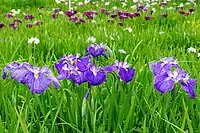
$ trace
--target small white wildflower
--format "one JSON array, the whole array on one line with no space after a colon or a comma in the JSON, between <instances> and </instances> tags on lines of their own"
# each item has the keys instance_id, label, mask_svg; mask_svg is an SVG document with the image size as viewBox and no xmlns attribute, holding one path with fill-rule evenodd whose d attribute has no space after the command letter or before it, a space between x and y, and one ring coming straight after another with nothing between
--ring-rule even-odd
<instances>
[{"instance_id":1,"label":"small white wildflower","mask_svg":"<svg viewBox=\"0 0 200 133\"><path fill-rule=\"evenodd\" d=\"M63 15L65 13L63 11L59 11L59 14Z\"/></svg>"},{"instance_id":2,"label":"small white wildflower","mask_svg":"<svg viewBox=\"0 0 200 133\"><path fill-rule=\"evenodd\" d=\"M198 53L198 57L200 57L200 53Z\"/></svg>"},{"instance_id":3,"label":"small white wildflower","mask_svg":"<svg viewBox=\"0 0 200 133\"><path fill-rule=\"evenodd\" d=\"M56 3L59 4L62 2L59 0L55 0Z\"/></svg>"},{"instance_id":4,"label":"small white wildflower","mask_svg":"<svg viewBox=\"0 0 200 133\"><path fill-rule=\"evenodd\" d=\"M118 8L115 6L111 8L114 10L116 10Z\"/></svg>"},{"instance_id":5,"label":"small white wildflower","mask_svg":"<svg viewBox=\"0 0 200 133\"><path fill-rule=\"evenodd\" d=\"M137 7L138 6L134 5L130 7L132 9L136 9Z\"/></svg>"},{"instance_id":6,"label":"small white wildflower","mask_svg":"<svg viewBox=\"0 0 200 133\"><path fill-rule=\"evenodd\" d=\"M96 4L96 7L99 7L99 4Z\"/></svg>"},{"instance_id":7,"label":"small white wildflower","mask_svg":"<svg viewBox=\"0 0 200 133\"><path fill-rule=\"evenodd\" d=\"M192 47L191 47L187 49L188 51L188 53L196 53L196 49Z\"/></svg>"},{"instance_id":8,"label":"small white wildflower","mask_svg":"<svg viewBox=\"0 0 200 133\"><path fill-rule=\"evenodd\" d=\"M83 2L79 2L78 4L79 6L83 6L85 4Z\"/></svg>"},{"instance_id":9,"label":"small white wildflower","mask_svg":"<svg viewBox=\"0 0 200 133\"><path fill-rule=\"evenodd\" d=\"M133 30L129 27L128 27L124 30L126 30L131 33L132 31Z\"/></svg>"},{"instance_id":10,"label":"small white wildflower","mask_svg":"<svg viewBox=\"0 0 200 133\"><path fill-rule=\"evenodd\" d=\"M160 31L159 33L160 35L164 34L164 31Z\"/></svg>"},{"instance_id":11,"label":"small white wildflower","mask_svg":"<svg viewBox=\"0 0 200 133\"><path fill-rule=\"evenodd\" d=\"M184 7L184 4L182 3L178 6L180 7Z\"/></svg>"},{"instance_id":12,"label":"small white wildflower","mask_svg":"<svg viewBox=\"0 0 200 133\"><path fill-rule=\"evenodd\" d=\"M133 0L134 4L135 3L139 2L139 0Z\"/></svg>"},{"instance_id":13,"label":"small white wildflower","mask_svg":"<svg viewBox=\"0 0 200 133\"><path fill-rule=\"evenodd\" d=\"M128 5L124 2L122 2L122 7L126 7Z\"/></svg>"},{"instance_id":14,"label":"small white wildflower","mask_svg":"<svg viewBox=\"0 0 200 133\"><path fill-rule=\"evenodd\" d=\"M153 15L156 11L156 9L154 8L152 8L152 13Z\"/></svg>"},{"instance_id":15,"label":"small white wildflower","mask_svg":"<svg viewBox=\"0 0 200 133\"><path fill-rule=\"evenodd\" d=\"M174 10L175 8L171 6L172 7L167 8L167 10Z\"/></svg>"},{"instance_id":16,"label":"small white wildflower","mask_svg":"<svg viewBox=\"0 0 200 133\"><path fill-rule=\"evenodd\" d=\"M124 54L128 53L123 49L119 49L118 51L123 54Z\"/></svg>"},{"instance_id":17,"label":"small white wildflower","mask_svg":"<svg viewBox=\"0 0 200 133\"><path fill-rule=\"evenodd\" d=\"M32 38L28 39L28 44L33 44L31 43L38 44L40 43L40 40L36 37L30 37Z\"/></svg>"},{"instance_id":18,"label":"small white wildflower","mask_svg":"<svg viewBox=\"0 0 200 133\"><path fill-rule=\"evenodd\" d=\"M150 4L153 6L158 4L155 2Z\"/></svg>"},{"instance_id":19,"label":"small white wildflower","mask_svg":"<svg viewBox=\"0 0 200 133\"><path fill-rule=\"evenodd\" d=\"M110 5L110 2L106 2L105 4L106 6Z\"/></svg>"},{"instance_id":20,"label":"small white wildflower","mask_svg":"<svg viewBox=\"0 0 200 133\"><path fill-rule=\"evenodd\" d=\"M12 9L11 12L14 17L16 15L21 13L19 12L22 10L18 9L19 10Z\"/></svg>"},{"instance_id":21,"label":"small white wildflower","mask_svg":"<svg viewBox=\"0 0 200 133\"><path fill-rule=\"evenodd\" d=\"M96 21L94 20L90 21L94 24L96 24Z\"/></svg>"},{"instance_id":22,"label":"small white wildflower","mask_svg":"<svg viewBox=\"0 0 200 133\"><path fill-rule=\"evenodd\" d=\"M186 2L185 5L190 5L190 3L188 2Z\"/></svg>"},{"instance_id":23,"label":"small white wildflower","mask_svg":"<svg viewBox=\"0 0 200 133\"><path fill-rule=\"evenodd\" d=\"M96 42L96 38L93 36L89 37L88 36L87 42L89 43L92 42L90 43L95 43Z\"/></svg>"}]
</instances>

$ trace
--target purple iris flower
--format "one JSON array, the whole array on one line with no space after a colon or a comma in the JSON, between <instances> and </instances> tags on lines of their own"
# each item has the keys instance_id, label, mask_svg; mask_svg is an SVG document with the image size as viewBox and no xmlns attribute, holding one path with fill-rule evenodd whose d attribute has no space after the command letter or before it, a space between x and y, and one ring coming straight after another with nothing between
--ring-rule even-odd
<instances>
[{"instance_id":1,"label":"purple iris flower","mask_svg":"<svg viewBox=\"0 0 200 133\"><path fill-rule=\"evenodd\" d=\"M178 61L173 58L175 57L171 57L167 58L163 58L159 60L161 61L155 62L155 61L150 63L150 69L154 75L154 76L157 75L158 75L164 72L168 71L173 67L179 66L178 65Z\"/></svg>"},{"instance_id":2,"label":"purple iris flower","mask_svg":"<svg viewBox=\"0 0 200 133\"><path fill-rule=\"evenodd\" d=\"M42 25L44 23L42 21L38 20L39 21L35 21L34 24L37 26Z\"/></svg>"},{"instance_id":3,"label":"purple iris flower","mask_svg":"<svg viewBox=\"0 0 200 133\"><path fill-rule=\"evenodd\" d=\"M11 78L23 84L26 84L29 88L32 93L35 93L40 94L44 92L48 87L51 83L53 84L54 88L58 88L60 87L60 83L58 81L53 75L50 69L47 67L46 66L41 68L39 67L35 67L27 63L23 63L21 64L14 62L8 65L4 68L3 69L3 76L2 74L3 79L5 79L7 75L7 71L10 71L11 73Z\"/></svg>"},{"instance_id":4,"label":"purple iris flower","mask_svg":"<svg viewBox=\"0 0 200 133\"><path fill-rule=\"evenodd\" d=\"M86 80L84 76L84 72L88 70L90 62L90 60L89 56L84 57L80 57L80 55L78 54L75 56L71 55L67 56L63 56L60 60L61 61L57 64L55 64L55 66L59 74L59 76L57 78L60 80L67 79L73 81L78 84L80 85L81 84L85 82L86 82Z\"/></svg>"},{"instance_id":5,"label":"purple iris flower","mask_svg":"<svg viewBox=\"0 0 200 133\"><path fill-rule=\"evenodd\" d=\"M33 24L29 23L25 25L27 26L25 27L29 28L32 28Z\"/></svg>"},{"instance_id":6,"label":"purple iris flower","mask_svg":"<svg viewBox=\"0 0 200 133\"><path fill-rule=\"evenodd\" d=\"M7 13L5 16L5 17L10 18L14 17L13 16L12 13Z\"/></svg>"},{"instance_id":7,"label":"purple iris flower","mask_svg":"<svg viewBox=\"0 0 200 133\"><path fill-rule=\"evenodd\" d=\"M57 13L53 13L52 16L53 19L55 19L59 16L58 15Z\"/></svg>"},{"instance_id":8,"label":"purple iris flower","mask_svg":"<svg viewBox=\"0 0 200 133\"><path fill-rule=\"evenodd\" d=\"M130 64L129 64L125 62L120 62L116 61L114 65L114 66L118 71L118 75L120 79L126 83L127 83L133 80L133 78L135 74L135 69L134 68L130 68Z\"/></svg>"},{"instance_id":9,"label":"purple iris flower","mask_svg":"<svg viewBox=\"0 0 200 133\"><path fill-rule=\"evenodd\" d=\"M190 8L189 11L191 13L195 11L194 8Z\"/></svg>"},{"instance_id":10,"label":"purple iris flower","mask_svg":"<svg viewBox=\"0 0 200 133\"><path fill-rule=\"evenodd\" d=\"M25 18L23 19L30 20L34 19L34 16L31 14L27 14L23 17Z\"/></svg>"},{"instance_id":11,"label":"purple iris flower","mask_svg":"<svg viewBox=\"0 0 200 133\"><path fill-rule=\"evenodd\" d=\"M135 73L135 69L134 68L130 68L130 64L129 64L125 62L121 62L117 61L112 65L101 68L107 73L111 73L115 71L116 70L118 71L118 75L120 79L121 80L125 82L123 83L127 83L132 81L134 77Z\"/></svg>"},{"instance_id":12,"label":"purple iris flower","mask_svg":"<svg viewBox=\"0 0 200 133\"><path fill-rule=\"evenodd\" d=\"M84 13L84 17L85 16L89 19L93 19L94 16L98 14L98 12L96 11L85 11Z\"/></svg>"},{"instance_id":13,"label":"purple iris flower","mask_svg":"<svg viewBox=\"0 0 200 133\"><path fill-rule=\"evenodd\" d=\"M65 12L66 16L69 17L70 17L76 14L78 12L75 10L69 10Z\"/></svg>"},{"instance_id":14,"label":"purple iris flower","mask_svg":"<svg viewBox=\"0 0 200 133\"><path fill-rule=\"evenodd\" d=\"M22 23L22 21L18 18L17 18L13 21L16 23Z\"/></svg>"},{"instance_id":15,"label":"purple iris flower","mask_svg":"<svg viewBox=\"0 0 200 133\"><path fill-rule=\"evenodd\" d=\"M99 68L98 68L94 65L90 65L89 70L88 68L88 72L87 70L84 75L86 80L90 85L95 86L99 85L105 82L106 80L106 73L103 69Z\"/></svg>"},{"instance_id":16,"label":"purple iris flower","mask_svg":"<svg viewBox=\"0 0 200 133\"><path fill-rule=\"evenodd\" d=\"M182 68L178 67L176 67L176 70L172 71L166 71L166 72L159 75L156 75L154 78L154 86L159 92L164 93L165 93L173 89L174 89L174 87L176 83L180 83L182 88L190 95L190 98L195 98L196 95L194 89L196 85L196 80L193 79L189 77L188 73L183 70Z\"/></svg>"},{"instance_id":17,"label":"purple iris flower","mask_svg":"<svg viewBox=\"0 0 200 133\"><path fill-rule=\"evenodd\" d=\"M3 68L3 73L2 78L5 80L7 76L7 71L11 71L17 68L20 64L16 62L14 62L10 64Z\"/></svg>"},{"instance_id":18,"label":"purple iris flower","mask_svg":"<svg viewBox=\"0 0 200 133\"><path fill-rule=\"evenodd\" d=\"M174 89L176 83L180 83L181 87L190 95L190 98L195 98L196 95L194 89L196 85L196 80L189 77L189 74L181 68L178 64L177 60L176 60L172 57L168 58L162 58L161 61L155 62L151 62L150 65L150 69L152 72L154 76L154 86L159 92L164 93L165 93L173 89Z\"/></svg>"},{"instance_id":19,"label":"purple iris flower","mask_svg":"<svg viewBox=\"0 0 200 133\"><path fill-rule=\"evenodd\" d=\"M123 22L118 22L118 25L123 26L124 25Z\"/></svg>"},{"instance_id":20,"label":"purple iris flower","mask_svg":"<svg viewBox=\"0 0 200 133\"><path fill-rule=\"evenodd\" d=\"M4 23L2 22L0 22L0 29L4 27Z\"/></svg>"},{"instance_id":21,"label":"purple iris flower","mask_svg":"<svg viewBox=\"0 0 200 133\"><path fill-rule=\"evenodd\" d=\"M101 45L95 44L93 44L89 46L88 47L86 51L86 53L93 56L94 57L102 56L106 56L106 53L105 46L100 44Z\"/></svg>"},{"instance_id":22,"label":"purple iris flower","mask_svg":"<svg viewBox=\"0 0 200 133\"><path fill-rule=\"evenodd\" d=\"M69 19L69 21L73 21L75 23L79 23L79 21L78 17L74 16L71 16Z\"/></svg>"},{"instance_id":23,"label":"purple iris flower","mask_svg":"<svg viewBox=\"0 0 200 133\"><path fill-rule=\"evenodd\" d=\"M152 18L153 17L147 16L145 16L145 20L151 20Z\"/></svg>"},{"instance_id":24,"label":"purple iris flower","mask_svg":"<svg viewBox=\"0 0 200 133\"><path fill-rule=\"evenodd\" d=\"M18 25L14 22L10 22L9 27L13 28L15 31L17 29Z\"/></svg>"}]
</instances>

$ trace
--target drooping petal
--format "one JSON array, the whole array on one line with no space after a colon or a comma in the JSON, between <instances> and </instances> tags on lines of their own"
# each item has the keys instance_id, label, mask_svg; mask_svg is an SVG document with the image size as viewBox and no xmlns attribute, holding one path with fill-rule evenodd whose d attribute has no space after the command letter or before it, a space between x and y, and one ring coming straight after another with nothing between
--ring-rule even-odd
<instances>
[{"instance_id":1,"label":"drooping petal","mask_svg":"<svg viewBox=\"0 0 200 133\"><path fill-rule=\"evenodd\" d=\"M58 79L57 79L54 77L52 71L48 68L50 67L45 66L41 68L41 72L45 74L50 81L51 79L52 85L53 83L54 88L59 88L60 87L60 83L59 83Z\"/></svg>"},{"instance_id":2,"label":"drooping petal","mask_svg":"<svg viewBox=\"0 0 200 133\"><path fill-rule=\"evenodd\" d=\"M191 78L190 78L186 81L181 82L181 87L189 94L190 98L195 98L196 96L195 90L194 89L196 85L196 80Z\"/></svg>"},{"instance_id":3,"label":"drooping petal","mask_svg":"<svg viewBox=\"0 0 200 133\"><path fill-rule=\"evenodd\" d=\"M20 67L19 67L11 71L11 78L18 81L19 82L24 84L25 82L26 84L26 78L25 80L26 75L30 72L29 71L26 67L22 66Z\"/></svg>"},{"instance_id":4,"label":"drooping petal","mask_svg":"<svg viewBox=\"0 0 200 133\"><path fill-rule=\"evenodd\" d=\"M124 69L126 68L119 68L118 75L120 78L122 80L126 83L130 82L130 80L131 82L133 78L135 73L135 69L130 68Z\"/></svg>"},{"instance_id":5,"label":"drooping petal","mask_svg":"<svg viewBox=\"0 0 200 133\"><path fill-rule=\"evenodd\" d=\"M174 82L171 78L170 80L167 74L162 74L164 75L158 75L154 77L154 86L158 91L162 93L166 93L168 91L172 90L174 87Z\"/></svg>"},{"instance_id":6,"label":"drooping petal","mask_svg":"<svg viewBox=\"0 0 200 133\"><path fill-rule=\"evenodd\" d=\"M47 89L51 82L51 80L46 77L45 74L41 73L40 72L37 78L35 78L33 73L31 72L29 72L26 77L27 82L26 83L29 88L31 92L38 94L41 94L42 93Z\"/></svg>"},{"instance_id":7,"label":"drooping petal","mask_svg":"<svg viewBox=\"0 0 200 133\"><path fill-rule=\"evenodd\" d=\"M79 85L85 82L86 82L85 75L84 77L84 72L77 71L73 71L71 75L71 77L75 83Z\"/></svg>"},{"instance_id":8,"label":"drooping petal","mask_svg":"<svg viewBox=\"0 0 200 133\"><path fill-rule=\"evenodd\" d=\"M4 79L6 79L7 75L7 71L9 71L13 70L19 66L20 64L16 62L12 62L14 63L9 64L3 68L3 72L2 77Z\"/></svg>"},{"instance_id":9,"label":"drooping petal","mask_svg":"<svg viewBox=\"0 0 200 133\"><path fill-rule=\"evenodd\" d=\"M113 71L117 70L117 67L114 65L109 65L111 66L102 67L102 71L103 70L108 73L112 73Z\"/></svg>"},{"instance_id":10,"label":"drooping petal","mask_svg":"<svg viewBox=\"0 0 200 133\"><path fill-rule=\"evenodd\" d=\"M90 60L89 56L85 56L87 57L79 58L76 62L76 64L75 64L78 69L83 72L87 70L88 70L89 64L90 64Z\"/></svg>"},{"instance_id":11,"label":"drooping petal","mask_svg":"<svg viewBox=\"0 0 200 133\"><path fill-rule=\"evenodd\" d=\"M86 73L85 71L85 76L86 80L91 84L89 85L96 86L101 84L106 80L106 76L105 72L101 71L98 71L95 76L93 73L94 72L88 71Z\"/></svg>"}]
</instances>

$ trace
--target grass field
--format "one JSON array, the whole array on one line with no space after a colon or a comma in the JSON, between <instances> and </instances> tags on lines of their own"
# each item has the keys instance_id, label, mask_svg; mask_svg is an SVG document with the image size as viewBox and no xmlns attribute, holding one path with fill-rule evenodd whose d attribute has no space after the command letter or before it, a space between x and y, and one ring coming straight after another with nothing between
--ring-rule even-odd
<instances>
[{"instance_id":1,"label":"grass field","mask_svg":"<svg viewBox=\"0 0 200 133\"><path fill-rule=\"evenodd\" d=\"M32 1L12 0L0 0L0 22L3 22L5 26L0 29L0 68L2 69L8 64L14 61L23 62L27 62L35 66L49 66L55 76L59 75L53 65L64 55L80 53L81 55L85 55L85 50L91 43L86 42L89 37L94 36L98 44L103 43L107 44L114 53L107 58L101 57L96 59L95 62L99 66L111 65L115 60L125 61L131 64L136 70L134 80L126 84L121 81L113 75L108 74L107 81L101 85L92 87L90 97L84 101L84 96L88 89L87 83L77 85L67 80L60 81L61 87L55 90L51 85L43 94L32 94L28 87L9 78L0 80L0 133L27 132L34 133L38 132L42 133L73 132L94 132L98 133L111 132L122 132L126 133L139 132L162 133L181 132L196 133L200 133L200 58L198 55L200 48L200 7L198 4L194 7L195 12L187 16L182 14L175 10L167 10L170 6L177 7L170 1L167 6L163 6L162 11L159 4L151 6L146 13L142 12L140 16L135 18L121 20L114 18L114 23L108 21L109 16L100 12L102 8L113 11L114 6L123 11L135 12L135 9L129 8L138 3L127 2L127 6L123 7L121 3L113 1L108 5L99 1L98 5L89 3L82 6L75 5L79 2L72 3L71 8L77 7L78 16L82 16L85 10L95 10L99 12L92 20L88 20L83 16L86 21L84 24L77 24L70 22L65 14L59 14L57 19L52 19L53 8L61 8L64 12L68 10L68 6L64 4L57 4L52 0L47 2L40 0ZM172 91L162 94L154 88L153 75L149 68L149 63L162 57L173 57L179 60L179 65L198 81L195 88L196 98L191 99L185 91L178 86ZM20 13L12 18L7 18L3 16L12 9L21 9ZM15 31L9 25L15 18L19 18L23 21ZM41 20L43 24L29 28L25 25L29 23L33 23L37 20ZM32 37L36 37L41 41L37 44L28 44L28 40ZM24 13L31 13L35 18L32 20L24 20ZM196 53L188 52L189 47L194 47L197 51ZM192 4L183 6L185 11L191 8ZM156 8L155 13L151 15L149 10ZM125 54L118 52L119 48L125 50ZM145 16L151 16L151 20L145 20ZM164 13L169 15L165 18L161 16ZM123 22L123 27L116 23ZM178 7L181 2L175 2ZM129 27L132 31L125 30ZM45 8L39 9L40 6Z\"/></svg>"}]
</instances>

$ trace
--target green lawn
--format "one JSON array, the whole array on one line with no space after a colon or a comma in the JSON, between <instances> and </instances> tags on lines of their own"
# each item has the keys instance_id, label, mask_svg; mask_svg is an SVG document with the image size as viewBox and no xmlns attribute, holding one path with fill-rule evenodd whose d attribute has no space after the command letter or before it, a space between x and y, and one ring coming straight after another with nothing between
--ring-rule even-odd
<instances>
[{"instance_id":1,"label":"green lawn","mask_svg":"<svg viewBox=\"0 0 200 133\"><path fill-rule=\"evenodd\" d=\"M200 49L200 6L196 5L194 14L188 16L180 15L176 10L168 11L164 10L160 11L158 5L155 6L156 10L152 20L146 21L143 14L137 18L123 20L124 26L118 26L119 19L114 19L115 23L113 24L107 22L108 17L100 12L102 7L112 10L113 5L120 8L118 9L132 11L130 7L133 3L128 3L128 6L123 8L119 2L111 2L109 6L99 3L97 7L91 4L81 7L77 5L77 9L81 16L85 10L96 10L100 13L94 18L96 24L89 20L84 24L77 24L68 21L66 15L59 15L57 19L52 19L53 8L59 7L64 11L68 10L68 6L61 4L57 4L52 0L45 2L38 0L29 2L20 0L13 2L0 1L0 22L2 22L7 26L0 29L0 69L14 61L24 62L25 61L36 66L49 66L56 77L58 74L53 65L64 55L80 53L81 55L85 55L85 50L89 44L87 41L88 37L92 36L96 37L97 43L105 43L113 50L113 55L107 59L103 57L97 59L96 63L100 66L110 65L116 60L124 60L131 64L132 67L136 68L136 74L132 82L125 84L115 77L108 75L107 82L91 89L91 94L85 105L82 105L84 96L87 91L87 84L76 85L67 80L61 81L61 86L58 90L51 87L42 94L38 95L31 93L27 86L21 84L9 78L6 80L0 79L0 132L13 133L27 132L34 133L39 132L43 133L72 132L95 132L99 133L110 132L122 132L126 133L139 132L145 132L158 133L165 132L169 133L174 132L192 132L200 133L200 57L196 57ZM193 78L197 79L197 84L195 90L197 95L195 99L190 99L187 93L182 90L180 86L175 87L176 94L172 91L165 94L161 94L154 88L153 81L153 76L149 68L149 62L160 59L160 57L172 57L177 58L181 67L185 69ZM6 18L3 16L13 8L16 9L21 9L21 13L17 16L23 20L18 29L14 30L8 26L13 19ZM26 28L26 24L34 22L36 20L42 20L43 24L38 27L34 26L30 29ZM32 45L28 44L28 38L35 37L39 38L40 43L36 45ZM36 18L32 21L23 19L23 13L31 13ZM197 49L197 53L188 53L187 50L190 46ZM169 13L167 18L160 17L160 13ZM39 16L39 8L42 4L45 7ZM123 49L128 53L122 54L117 49ZM132 33L124 29L131 27Z\"/></svg>"}]
</instances>

